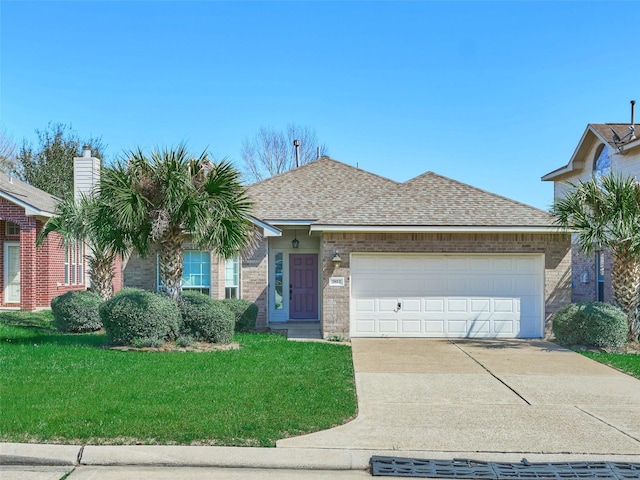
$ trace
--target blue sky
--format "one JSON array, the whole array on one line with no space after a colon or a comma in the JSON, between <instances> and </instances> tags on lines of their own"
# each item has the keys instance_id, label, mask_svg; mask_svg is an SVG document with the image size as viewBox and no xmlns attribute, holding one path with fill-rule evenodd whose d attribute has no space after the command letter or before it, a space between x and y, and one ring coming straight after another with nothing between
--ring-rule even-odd
<instances>
[{"instance_id":1,"label":"blue sky","mask_svg":"<svg viewBox=\"0 0 640 480\"><path fill-rule=\"evenodd\" d=\"M629 122L629 100L640 97L640 66L635 58L640 2L454 2L348 2L90 1L46 2L0 0L0 123L18 143L23 138L35 141L35 129L44 129L49 121L70 124L82 137L102 136L108 161L130 149L172 146L184 141L195 154L207 149L218 159L226 157L239 164L242 141L263 126L280 129L291 123L314 128L333 158L402 182L429 170L544 209L552 202L552 187L539 177L567 163L588 123Z\"/></svg>"}]
</instances>

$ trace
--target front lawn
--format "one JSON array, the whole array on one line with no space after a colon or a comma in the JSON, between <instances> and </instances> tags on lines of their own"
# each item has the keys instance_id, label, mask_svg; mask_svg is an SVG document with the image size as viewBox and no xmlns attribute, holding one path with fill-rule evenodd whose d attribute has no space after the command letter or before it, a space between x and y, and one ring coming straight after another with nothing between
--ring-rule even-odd
<instances>
[{"instance_id":1,"label":"front lawn","mask_svg":"<svg viewBox=\"0 0 640 480\"><path fill-rule=\"evenodd\" d=\"M640 379L640 354L630 353L632 354L624 353L604 353L596 352L580 351L580 353L587 357L630 374Z\"/></svg>"},{"instance_id":2,"label":"front lawn","mask_svg":"<svg viewBox=\"0 0 640 480\"><path fill-rule=\"evenodd\" d=\"M42 442L108 444L156 444L273 446L277 439L328 428L345 422L355 416L356 404L350 346L311 342L289 342L283 336L271 334L237 334L234 340L242 346L237 350L206 352L152 352L118 351L101 348L106 336L94 334L68 335L50 330L51 313L1 312L0 317L0 442Z\"/></svg>"}]
</instances>

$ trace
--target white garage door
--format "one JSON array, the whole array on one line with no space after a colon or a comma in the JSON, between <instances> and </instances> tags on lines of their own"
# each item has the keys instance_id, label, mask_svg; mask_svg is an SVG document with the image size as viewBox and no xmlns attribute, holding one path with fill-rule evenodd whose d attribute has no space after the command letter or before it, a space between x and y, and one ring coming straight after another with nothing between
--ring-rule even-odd
<instances>
[{"instance_id":1,"label":"white garage door","mask_svg":"<svg viewBox=\"0 0 640 480\"><path fill-rule=\"evenodd\" d=\"M544 293L544 260L542 255L455 255L351 254L351 336L356 337L509 337L534 338L542 336Z\"/></svg>"}]
</instances>

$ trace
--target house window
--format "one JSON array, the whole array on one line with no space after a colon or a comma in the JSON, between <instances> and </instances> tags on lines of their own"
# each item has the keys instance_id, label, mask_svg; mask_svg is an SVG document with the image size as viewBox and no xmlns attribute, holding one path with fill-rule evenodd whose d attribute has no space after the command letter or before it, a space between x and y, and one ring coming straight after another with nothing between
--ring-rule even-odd
<instances>
[{"instance_id":1,"label":"house window","mask_svg":"<svg viewBox=\"0 0 640 480\"><path fill-rule=\"evenodd\" d=\"M185 250L183 260L183 267L182 286L183 290L194 290L206 295L210 295L210 277L211 267L210 252L206 251Z\"/></svg>"},{"instance_id":2,"label":"house window","mask_svg":"<svg viewBox=\"0 0 640 480\"><path fill-rule=\"evenodd\" d=\"M275 310L283 310L283 252L277 252L275 255L274 269L275 271L275 298L274 300Z\"/></svg>"},{"instance_id":3,"label":"house window","mask_svg":"<svg viewBox=\"0 0 640 480\"><path fill-rule=\"evenodd\" d=\"M64 275L64 283L67 285L82 285L84 281L84 243L80 242L74 242L65 248Z\"/></svg>"},{"instance_id":4,"label":"house window","mask_svg":"<svg viewBox=\"0 0 640 480\"><path fill-rule=\"evenodd\" d=\"M597 180L603 176L609 175L611 167L611 163L607 146L603 144L596 150L596 154L594 158L593 170Z\"/></svg>"},{"instance_id":5,"label":"house window","mask_svg":"<svg viewBox=\"0 0 640 480\"><path fill-rule=\"evenodd\" d=\"M20 229L19 225L15 223L10 221L6 221L5 223L6 227L5 233L7 237L12 237L19 236L20 234Z\"/></svg>"},{"instance_id":6,"label":"house window","mask_svg":"<svg viewBox=\"0 0 640 480\"><path fill-rule=\"evenodd\" d=\"M597 284L596 297L596 301L600 302L604 302L604 251L600 250L596 252L596 275L597 279L596 286Z\"/></svg>"},{"instance_id":7,"label":"house window","mask_svg":"<svg viewBox=\"0 0 640 480\"><path fill-rule=\"evenodd\" d=\"M225 265L225 298L239 298L239 286L240 266L240 262L238 257L234 257L226 260Z\"/></svg>"}]
</instances>

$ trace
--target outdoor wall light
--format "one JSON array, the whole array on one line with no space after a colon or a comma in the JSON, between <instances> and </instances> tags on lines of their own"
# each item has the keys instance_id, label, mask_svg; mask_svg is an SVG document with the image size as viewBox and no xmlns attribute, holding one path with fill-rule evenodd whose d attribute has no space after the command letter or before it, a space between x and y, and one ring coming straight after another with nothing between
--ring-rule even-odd
<instances>
[{"instance_id":1,"label":"outdoor wall light","mask_svg":"<svg viewBox=\"0 0 640 480\"><path fill-rule=\"evenodd\" d=\"M336 251L332 259L332 263L334 267L334 269L340 267L342 260Z\"/></svg>"},{"instance_id":2,"label":"outdoor wall light","mask_svg":"<svg viewBox=\"0 0 640 480\"><path fill-rule=\"evenodd\" d=\"M299 243L300 243L298 239L297 238L297 231L294 231L294 238L291 243L293 248L296 249L299 247Z\"/></svg>"}]
</instances>

